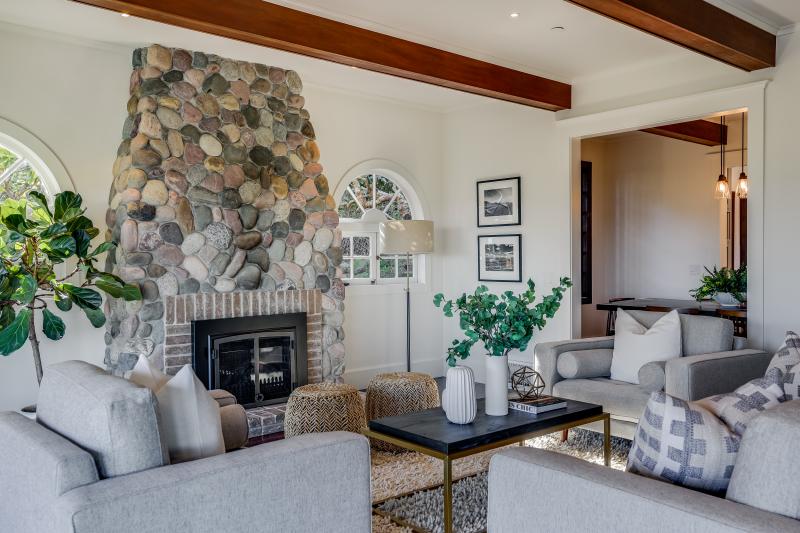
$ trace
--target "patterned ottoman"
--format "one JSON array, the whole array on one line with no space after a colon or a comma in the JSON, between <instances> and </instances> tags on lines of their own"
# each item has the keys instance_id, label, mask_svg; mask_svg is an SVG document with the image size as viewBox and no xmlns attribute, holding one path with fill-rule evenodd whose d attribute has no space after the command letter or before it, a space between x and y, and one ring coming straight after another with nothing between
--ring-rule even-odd
<instances>
[{"instance_id":1,"label":"patterned ottoman","mask_svg":"<svg viewBox=\"0 0 800 533\"><path fill-rule=\"evenodd\" d=\"M344 431L359 433L365 428L366 422L363 405L356 388L350 385L330 383L318 383L299 387L292 392L288 400L285 416L284 432L286 438L302 434L319 432Z\"/></svg>"},{"instance_id":2,"label":"patterned ottoman","mask_svg":"<svg viewBox=\"0 0 800 533\"><path fill-rule=\"evenodd\" d=\"M410 372L382 373L374 377L368 385L366 396L366 415L369 420L423 410L440 406L440 397L435 380L429 374ZM373 449L396 452L403 452L408 451L381 441L370 439Z\"/></svg>"}]
</instances>

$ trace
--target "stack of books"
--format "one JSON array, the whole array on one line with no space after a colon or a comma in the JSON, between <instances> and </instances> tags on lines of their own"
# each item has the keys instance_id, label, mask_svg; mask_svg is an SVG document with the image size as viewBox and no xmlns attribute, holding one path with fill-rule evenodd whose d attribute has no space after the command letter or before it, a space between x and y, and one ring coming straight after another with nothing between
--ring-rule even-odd
<instances>
[{"instance_id":1,"label":"stack of books","mask_svg":"<svg viewBox=\"0 0 800 533\"><path fill-rule=\"evenodd\" d=\"M566 408L567 404L564 399L556 397L544 395L534 399L524 400L521 399L515 394L509 397L509 409L525 412L532 414L539 414L557 409Z\"/></svg>"}]
</instances>

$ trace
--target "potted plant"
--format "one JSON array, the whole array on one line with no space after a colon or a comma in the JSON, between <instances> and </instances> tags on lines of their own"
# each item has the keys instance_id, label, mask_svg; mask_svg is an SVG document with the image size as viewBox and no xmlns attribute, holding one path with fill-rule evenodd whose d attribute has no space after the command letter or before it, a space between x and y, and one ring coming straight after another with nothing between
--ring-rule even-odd
<instances>
[{"instance_id":1,"label":"potted plant","mask_svg":"<svg viewBox=\"0 0 800 533\"><path fill-rule=\"evenodd\" d=\"M53 306L60 311L67 312L75 305L82 310L95 328L105 325L105 315L101 307L103 298L96 288L113 297L129 300L141 300L141 292L137 285L127 283L113 274L99 270L94 264L100 254L113 250L116 243L106 241L95 248L91 247L91 240L100 232L84 214L81 196L68 190L55 196L52 211L44 194L34 191L27 194L27 200L6 199L0 206L0 354L6 356L21 348L26 342L30 342L38 383L43 376L36 317L40 317L43 334L53 340L60 340L65 334L65 322L53 312ZM76 258L76 266L71 273L63 277L57 277L55 267L70 258ZM84 281L78 284L73 278L80 272Z\"/></svg>"},{"instance_id":2,"label":"potted plant","mask_svg":"<svg viewBox=\"0 0 800 533\"><path fill-rule=\"evenodd\" d=\"M701 279L701 285L696 289L690 291L691 295L698 301L711 298L718 302L721 307L740 307L742 303L746 301L747 285L747 269L745 264L736 269L732 269L725 267L718 269L715 265L712 270L704 267L707 273Z\"/></svg>"},{"instance_id":3,"label":"potted plant","mask_svg":"<svg viewBox=\"0 0 800 533\"><path fill-rule=\"evenodd\" d=\"M487 352L486 363L486 414L497 416L507 415L508 409L508 354L513 350L525 350L532 338L535 330L541 330L548 319L553 317L560 306L564 292L573 285L569 278L563 277L555 288L537 304L533 305L536 298L534 281L528 279L526 290L516 296L511 290L498 295L492 293L482 284L471 294L463 294L455 300L445 300L442 293L435 295L433 303L442 309L445 316L452 317L455 312L459 314L461 328L467 338L454 340L447 353L448 364L453 367L458 359L466 359L471 353L471 349L478 341L482 342Z\"/></svg>"}]
</instances>

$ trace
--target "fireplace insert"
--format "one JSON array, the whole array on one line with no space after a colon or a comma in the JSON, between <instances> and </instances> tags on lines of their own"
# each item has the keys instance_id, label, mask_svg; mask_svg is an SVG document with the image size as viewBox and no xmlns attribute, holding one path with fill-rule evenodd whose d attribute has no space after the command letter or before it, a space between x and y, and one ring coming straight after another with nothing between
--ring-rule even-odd
<instances>
[{"instance_id":1,"label":"fireplace insert","mask_svg":"<svg viewBox=\"0 0 800 533\"><path fill-rule=\"evenodd\" d=\"M306 313L290 314L192 321L193 366L197 375L209 389L223 389L233 394L243 406L252 407L284 402L294 388L307 383Z\"/></svg>"}]
</instances>

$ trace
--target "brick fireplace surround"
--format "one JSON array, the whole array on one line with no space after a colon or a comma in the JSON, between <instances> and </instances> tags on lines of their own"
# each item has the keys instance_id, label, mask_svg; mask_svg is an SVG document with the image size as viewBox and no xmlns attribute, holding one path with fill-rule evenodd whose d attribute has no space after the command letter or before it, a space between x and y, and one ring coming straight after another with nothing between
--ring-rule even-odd
<instances>
[{"instance_id":1,"label":"brick fireplace surround","mask_svg":"<svg viewBox=\"0 0 800 533\"><path fill-rule=\"evenodd\" d=\"M319 289L308 290L270 291L242 291L230 293L202 293L168 296L164 298L165 308L164 318L165 336L164 369L168 374L174 374L184 365L192 363L191 321L196 320L217 319L297 313L307 313L307 325L308 383L317 383L323 381L322 356L322 295ZM248 409L248 422L251 438L282 431L285 404L279 404Z\"/></svg>"}]
</instances>

